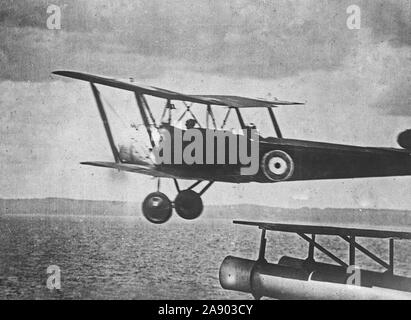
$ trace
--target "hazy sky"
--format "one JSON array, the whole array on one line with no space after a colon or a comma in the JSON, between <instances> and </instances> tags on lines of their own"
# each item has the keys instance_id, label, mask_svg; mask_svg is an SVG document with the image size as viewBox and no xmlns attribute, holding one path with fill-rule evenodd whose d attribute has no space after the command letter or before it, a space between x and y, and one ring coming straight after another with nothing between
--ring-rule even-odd
<instances>
[{"instance_id":1,"label":"hazy sky","mask_svg":"<svg viewBox=\"0 0 411 320\"><path fill-rule=\"evenodd\" d=\"M146 194L155 190L156 182L146 176L114 172L100 168L82 167L78 163L85 160L111 160L111 155L88 84L51 76L50 71L58 69L70 69L125 78L133 77L136 81L188 93L231 94L308 101L305 107L288 107L277 111L285 137L363 145L396 147L396 135L411 126L411 5L409 0L327 1L315 0L285 1L149 0L145 1L125 0L121 1L95 0L57 1L3 0L0 5L0 170L0 197L38 197L55 196L94 199L113 199L142 201ZM246 202L280 206L403 208L411 209L411 177L284 183L267 185L251 184L238 185L216 184L204 196L205 203ZM61 30L47 30L47 6L52 3L61 6L62 17ZM354 4L361 8L361 30L349 30L346 25L348 6ZM109 102L123 104L132 100L116 92L111 95ZM266 114L247 114L249 121L263 122ZM171 183L164 182L164 191L174 197Z\"/></svg>"}]
</instances>

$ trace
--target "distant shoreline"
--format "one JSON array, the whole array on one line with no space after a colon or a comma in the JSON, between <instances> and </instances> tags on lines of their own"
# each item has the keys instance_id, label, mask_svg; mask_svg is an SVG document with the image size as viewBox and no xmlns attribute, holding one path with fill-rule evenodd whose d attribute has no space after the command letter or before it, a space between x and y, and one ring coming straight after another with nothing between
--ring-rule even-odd
<instances>
[{"instance_id":1,"label":"distant shoreline","mask_svg":"<svg viewBox=\"0 0 411 320\"><path fill-rule=\"evenodd\" d=\"M310 208L306 207L293 209L246 204L237 204L233 205L213 205L205 206L205 210L201 217L203 219L240 219L257 221L302 222L334 225L339 224L362 225L383 227L387 226L398 227L411 227L411 211L386 209L381 209L317 208ZM42 199L0 199L0 216L69 216L86 217L95 216L118 217L141 217L141 204L137 202L107 201L93 200L80 200L61 198L46 198Z\"/></svg>"}]
</instances>

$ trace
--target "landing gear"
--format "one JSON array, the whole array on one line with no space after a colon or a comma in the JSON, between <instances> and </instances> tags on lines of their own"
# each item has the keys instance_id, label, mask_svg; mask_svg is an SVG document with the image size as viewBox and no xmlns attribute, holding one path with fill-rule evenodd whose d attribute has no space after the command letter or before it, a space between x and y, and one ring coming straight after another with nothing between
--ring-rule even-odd
<instances>
[{"instance_id":1,"label":"landing gear","mask_svg":"<svg viewBox=\"0 0 411 320\"><path fill-rule=\"evenodd\" d=\"M174 201L174 207L178 215L184 219L191 220L198 218L201 214L203 210L203 203L200 195L196 192L192 190L188 189L189 190L184 190L178 193L178 194Z\"/></svg>"},{"instance_id":2,"label":"landing gear","mask_svg":"<svg viewBox=\"0 0 411 320\"><path fill-rule=\"evenodd\" d=\"M168 197L164 194L160 192L153 192L146 197L142 205L143 215L151 222L157 224L161 224L167 222L170 218L172 214L172 204Z\"/></svg>"},{"instance_id":3,"label":"landing gear","mask_svg":"<svg viewBox=\"0 0 411 320\"><path fill-rule=\"evenodd\" d=\"M143 202L142 208L143 214L151 223L160 224L167 222L171 218L173 207L174 207L178 215L184 219L191 220L198 218L201 214L203 210L203 203L201 197L204 192L214 183L211 181L199 192L194 191L193 188L200 184L202 181L198 181L185 190L180 190L177 180L174 179L175 185L178 193L173 203L169 199L165 194L160 192L161 191L154 192L148 195ZM161 184L158 181L158 191Z\"/></svg>"}]
</instances>

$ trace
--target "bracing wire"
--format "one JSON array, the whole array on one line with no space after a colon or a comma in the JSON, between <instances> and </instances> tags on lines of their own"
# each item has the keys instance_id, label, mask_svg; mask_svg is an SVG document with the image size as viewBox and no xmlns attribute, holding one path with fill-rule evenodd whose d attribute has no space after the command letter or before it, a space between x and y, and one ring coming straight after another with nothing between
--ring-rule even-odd
<instances>
[{"instance_id":1,"label":"bracing wire","mask_svg":"<svg viewBox=\"0 0 411 320\"><path fill-rule=\"evenodd\" d=\"M127 124L124 119L116 110L107 99L103 96L102 95L102 99L104 102L110 109L114 114L120 121L125 128L130 128L130 124Z\"/></svg>"}]
</instances>

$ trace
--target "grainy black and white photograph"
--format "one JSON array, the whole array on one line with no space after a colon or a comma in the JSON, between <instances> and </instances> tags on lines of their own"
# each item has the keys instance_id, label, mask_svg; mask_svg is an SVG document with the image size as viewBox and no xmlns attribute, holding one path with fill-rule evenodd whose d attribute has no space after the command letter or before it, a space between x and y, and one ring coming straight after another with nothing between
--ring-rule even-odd
<instances>
[{"instance_id":1,"label":"grainy black and white photograph","mask_svg":"<svg viewBox=\"0 0 411 320\"><path fill-rule=\"evenodd\" d=\"M0 300L159 300L155 315L192 318L199 314L251 316L256 310L255 299L267 303L273 300L410 300L411 294L411 4L409 0L41 0L1 0L0 11ZM200 309L189 305L185 300L207 301Z\"/></svg>"}]
</instances>

